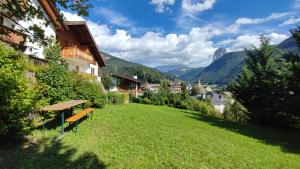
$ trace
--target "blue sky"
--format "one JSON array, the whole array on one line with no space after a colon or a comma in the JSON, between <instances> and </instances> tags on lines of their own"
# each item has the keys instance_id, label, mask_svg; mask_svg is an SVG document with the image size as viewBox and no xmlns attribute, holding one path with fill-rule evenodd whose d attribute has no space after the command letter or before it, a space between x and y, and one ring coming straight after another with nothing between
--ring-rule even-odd
<instances>
[{"instance_id":1,"label":"blue sky","mask_svg":"<svg viewBox=\"0 0 300 169\"><path fill-rule=\"evenodd\" d=\"M300 17L299 13L300 5L300 0L94 0L90 1L94 7L90 9L89 16L85 18L80 17L66 11L64 13L68 20L86 20L94 37L101 50L121 58L150 66L154 66L170 64L185 64L194 67L205 66L211 63L213 54L216 49L220 47L225 47L230 51L240 50L254 46L259 46L259 36L263 35L269 38L272 44L276 44L290 36L289 30L300 24Z\"/></svg>"}]
</instances>

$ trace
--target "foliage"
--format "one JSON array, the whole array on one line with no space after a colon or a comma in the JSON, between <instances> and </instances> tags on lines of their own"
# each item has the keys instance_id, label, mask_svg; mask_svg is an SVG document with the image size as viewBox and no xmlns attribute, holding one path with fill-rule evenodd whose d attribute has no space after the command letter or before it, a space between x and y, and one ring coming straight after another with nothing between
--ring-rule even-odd
<instances>
[{"instance_id":1,"label":"foliage","mask_svg":"<svg viewBox=\"0 0 300 169\"><path fill-rule=\"evenodd\" d=\"M108 90L113 87L112 77L110 76L106 76L102 77L101 81L105 89Z\"/></svg>"},{"instance_id":2,"label":"foliage","mask_svg":"<svg viewBox=\"0 0 300 169\"><path fill-rule=\"evenodd\" d=\"M225 107L223 115L224 119L237 122L247 122L248 120L248 112L246 108L237 101L233 101L235 102L231 104L232 103L227 102Z\"/></svg>"},{"instance_id":3,"label":"foliage","mask_svg":"<svg viewBox=\"0 0 300 169\"><path fill-rule=\"evenodd\" d=\"M127 93L119 93L111 92L107 94L108 103L113 104L125 104L129 103L129 94Z\"/></svg>"},{"instance_id":4,"label":"foliage","mask_svg":"<svg viewBox=\"0 0 300 169\"><path fill-rule=\"evenodd\" d=\"M16 138L27 132L30 126L30 122L27 118L29 114L36 105L35 102L35 98L36 94L34 93L33 89L29 87L28 82L29 82L25 75L28 63L26 56L0 43L0 93L0 138Z\"/></svg>"},{"instance_id":5,"label":"foliage","mask_svg":"<svg viewBox=\"0 0 300 169\"><path fill-rule=\"evenodd\" d=\"M186 100L189 99L189 94L186 83L185 82L181 82L181 94L182 100Z\"/></svg>"},{"instance_id":6,"label":"foliage","mask_svg":"<svg viewBox=\"0 0 300 169\"><path fill-rule=\"evenodd\" d=\"M188 108L190 110L198 112L202 114L213 116L217 116L218 113L215 110L213 106L205 102L201 101L197 99L193 99L189 101L188 104L189 105Z\"/></svg>"},{"instance_id":7,"label":"foliage","mask_svg":"<svg viewBox=\"0 0 300 169\"><path fill-rule=\"evenodd\" d=\"M70 72L69 74L70 78L72 81L73 90L74 94L75 94L74 99L85 99L90 101L91 102L91 106L99 108L103 108L105 105L106 100L106 96L104 93L102 84L96 81L96 79L89 75L89 76L82 74L78 74L75 72Z\"/></svg>"},{"instance_id":8,"label":"foliage","mask_svg":"<svg viewBox=\"0 0 300 169\"><path fill-rule=\"evenodd\" d=\"M29 41L33 42L38 41L42 44L50 44L50 39L45 36L45 29L41 26L36 24L35 19L37 18L41 20L41 25L48 26L51 22L44 13L41 7L36 7L33 1L28 0L24 1L10 0L4 0L6 1L1 1L0 6L0 16L7 18L11 21L17 26L13 27L19 32L25 34ZM69 0L51 0L50 2L65 9L71 10L82 16L88 16L88 9L92 7L88 0L75 0L77 1ZM0 26L0 35L8 34L12 31ZM17 21L25 19L26 17L26 22L29 23L29 27L24 27ZM57 19L57 23L58 22L62 23L63 17ZM23 47L23 43L18 46L18 48Z\"/></svg>"},{"instance_id":9,"label":"foliage","mask_svg":"<svg viewBox=\"0 0 300 169\"><path fill-rule=\"evenodd\" d=\"M300 88L299 84L300 62L299 56L292 53L282 53L275 48L269 45L268 40L262 38L262 44L260 49L255 48L255 50L247 51L248 57L242 73L236 81L232 83L229 87L235 98L244 106L249 110L249 119L254 123L262 125L268 125L280 127L300 127L300 105L297 103L300 98ZM297 39L298 34L296 33L300 31L299 29L293 31L293 36ZM299 45L300 41L296 41Z\"/></svg>"},{"instance_id":10,"label":"foliage","mask_svg":"<svg viewBox=\"0 0 300 169\"><path fill-rule=\"evenodd\" d=\"M201 90L199 85L195 84L192 86L191 93L191 95L195 96L199 94L200 94L200 90Z\"/></svg>"},{"instance_id":11,"label":"foliage","mask_svg":"<svg viewBox=\"0 0 300 169\"><path fill-rule=\"evenodd\" d=\"M56 103L62 101L63 101L74 98L73 86L69 78L68 73L66 67L65 60L61 57L60 52L60 47L57 43L53 43L52 45L45 49L44 54L45 52L45 56L48 61L48 65L46 66L40 71L36 74L36 77L39 83L42 87L42 91L41 92L43 96L47 101L50 104Z\"/></svg>"}]
</instances>

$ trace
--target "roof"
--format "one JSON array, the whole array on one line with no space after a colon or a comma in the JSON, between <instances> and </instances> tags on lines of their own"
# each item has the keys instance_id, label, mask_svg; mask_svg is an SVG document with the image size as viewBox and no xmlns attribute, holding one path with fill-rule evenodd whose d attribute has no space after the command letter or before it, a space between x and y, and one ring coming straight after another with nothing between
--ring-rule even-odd
<instances>
[{"instance_id":1,"label":"roof","mask_svg":"<svg viewBox=\"0 0 300 169\"><path fill-rule=\"evenodd\" d=\"M225 100L223 96L222 98L222 95L214 93L212 99L212 104L215 105L225 105Z\"/></svg>"},{"instance_id":2,"label":"roof","mask_svg":"<svg viewBox=\"0 0 300 169\"><path fill-rule=\"evenodd\" d=\"M66 21L66 23L69 29L76 34L83 44L88 46L90 49L96 61L98 62L99 66L105 66L104 59L104 57L102 53L98 48L96 43L85 21Z\"/></svg>"},{"instance_id":3,"label":"roof","mask_svg":"<svg viewBox=\"0 0 300 169\"><path fill-rule=\"evenodd\" d=\"M132 81L134 81L138 83L142 83L141 82L140 80L134 79L125 75L117 74L115 73L109 74L112 76L118 77Z\"/></svg>"},{"instance_id":4,"label":"roof","mask_svg":"<svg viewBox=\"0 0 300 169\"><path fill-rule=\"evenodd\" d=\"M58 9L52 1L48 0L39 0L39 2L42 7L47 14L48 16L54 24L56 29L63 30L65 29L68 30L68 28L66 24L65 23L63 16L59 11Z\"/></svg>"}]
</instances>

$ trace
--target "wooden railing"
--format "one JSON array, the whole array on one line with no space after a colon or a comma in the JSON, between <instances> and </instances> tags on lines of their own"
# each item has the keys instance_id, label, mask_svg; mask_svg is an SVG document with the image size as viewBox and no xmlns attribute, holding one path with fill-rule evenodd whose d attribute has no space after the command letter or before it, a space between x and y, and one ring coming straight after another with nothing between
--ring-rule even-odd
<instances>
[{"instance_id":1,"label":"wooden railing","mask_svg":"<svg viewBox=\"0 0 300 169\"><path fill-rule=\"evenodd\" d=\"M86 62L93 64L95 64L96 63L92 55L82 51L79 49L75 47L65 47L63 48L61 53L64 58L75 59L79 59Z\"/></svg>"},{"instance_id":2,"label":"wooden railing","mask_svg":"<svg viewBox=\"0 0 300 169\"><path fill-rule=\"evenodd\" d=\"M0 35L0 40L5 41L3 42L8 43L12 45L19 45L24 42L25 42L26 37L25 34L24 34L13 29L3 25L0 25L1 32L2 31L6 33L4 35Z\"/></svg>"}]
</instances>

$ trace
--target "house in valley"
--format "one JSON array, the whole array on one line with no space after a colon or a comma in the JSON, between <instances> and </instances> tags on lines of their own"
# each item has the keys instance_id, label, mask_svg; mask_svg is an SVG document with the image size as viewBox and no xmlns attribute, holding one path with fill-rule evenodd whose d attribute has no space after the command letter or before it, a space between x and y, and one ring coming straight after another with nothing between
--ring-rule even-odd
<instances>
[{"instance_id":1,"label":"house in valley","mask_svg":"<svg viewBox=\"0 0 300 169\"><path fill-rule=\"evenodd\" d=\"M143 85L143 89L153 91L151 92L157 93L159 89L160 85L161 84L151 84L147 82L146 81Z\"/></svg>"},{"instance_id":2,"label":"house in valley","mask_svg":"<svg viewBox=\"0 0 300 169\"><path fill-rule=\"evenodd\" d=\"M212 97L212 100L211 101L216 111L217 111L223 114L225 107L226 101L225 103L225 98L220 94L214 93Z\"/></svg>"},{"instance_id":3,"label":"house in valley","mask_svg":"<svg viewBox=\"0 0 300 169\"><path fill-rule=\"evenodd\" d=\"M84 73L96 76L98 80L101 80L101 77L99 73L99 69L105 66L104 59L103 55L98 48L96 43L87 25L84 21L67 21L65 22L69 30L57 31L57 38L60 43L62 47L61 55L65 58L67 62L67 66L69 70L78 72L79 73Z\"/></svg>"},{"instance_id":4,"label":"house in valley","mask_svg":"<svg viewBox=\"0 0 300 169\"><path fill-rule=\"evenodd\" d=\"M136 76L132 77L133 78L123 75L114 73L109 75L112 77L113 88L112 86L110 90L112 92L122 92L131 93L135 94L135 96L141 95L142 90L141 89L141 81L138 80Z\"/></svg>"},{"instance_id":5,"label":"house in valley","mask_svg":"<svg viewBox=\"0 0 300 169\"><path fill-rule=\"evenodd\" d=\"M181 93L181 82L179 81L172 81L174 82L170 82L169 85L170 91L173 93Z\"/></svg>"}]
</instances>

